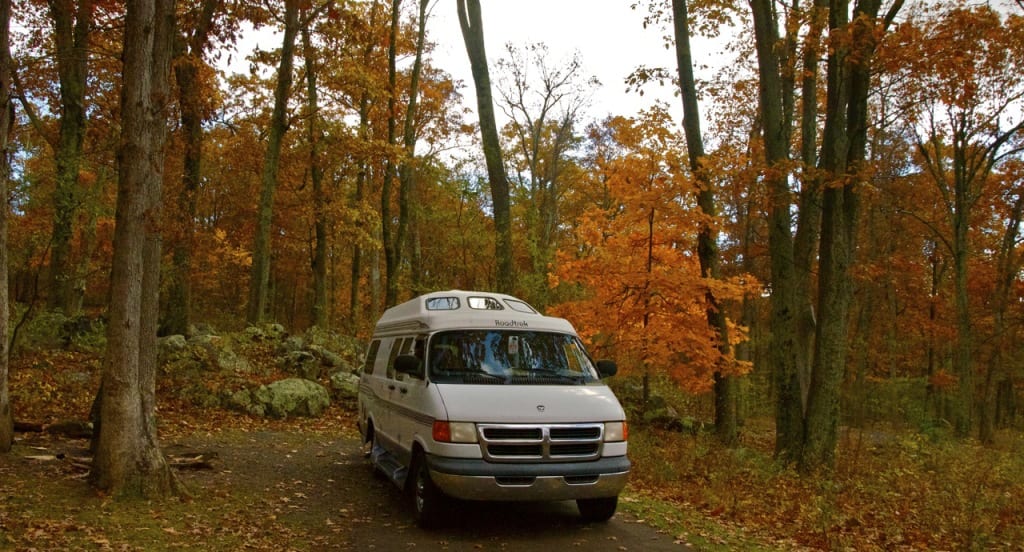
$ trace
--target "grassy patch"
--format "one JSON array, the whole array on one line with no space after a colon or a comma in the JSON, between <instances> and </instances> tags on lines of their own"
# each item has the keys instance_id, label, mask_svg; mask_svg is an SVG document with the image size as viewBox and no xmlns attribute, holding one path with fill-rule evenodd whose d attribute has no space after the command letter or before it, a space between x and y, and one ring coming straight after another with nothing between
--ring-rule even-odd
<instances>
[{"instance_id":1,"label":"grassy patch","mask_svg":"<svg viewBox=\"0 0 1024 552\"><path fill-rule=\"evenodd\" d=\"M770 426L749 422L740 448L720 448L709 434L687 435L639 429L631 432L631 455L635 467L632 482L633 493L625 507L677 536L708 549L736 550L791 549L795 548L876 550L911 549L1004 549L1024 546L1024 461L1020 453L1024 444L1019 434L1008 433L997 447L983 447L971 442L951 441L936 443L912 432L871 432L868 445L863 435L848 430L841 443L835 472L806 477L775 463L764 435L770 435Z\"/></svg>"},{"instance_id":2,"label":"grassy patch","mask_svg":"<svg viewBox=\"0 0 1024 552\"><path fill-rule=\"evenodd\" d=\"M721 551L791 551L797 548L793 542L771 542L763 536L755 536L748 534L744 527L720 520L688 504L675 503L643 492L630 492L620 498L619 509L637 517L640 522L653 526L660 531L673 537L674 541L680 544L692 546L699 550L712 552Z\"/></svg>"}]
</instances>

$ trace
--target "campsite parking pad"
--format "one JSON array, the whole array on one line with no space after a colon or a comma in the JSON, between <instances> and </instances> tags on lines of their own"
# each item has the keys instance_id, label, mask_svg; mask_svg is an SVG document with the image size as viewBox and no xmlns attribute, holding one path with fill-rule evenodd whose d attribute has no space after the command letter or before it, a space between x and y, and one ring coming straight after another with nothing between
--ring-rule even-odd
<instances>
[{"instance_id":1,"label":"campsite parking pad","mask_svg":"<svg viewBox=\"0 0 1024 552\"><path fill-rule=\"evenodd\" d=\"M501 503L455 502L448 521L438 529L424 530L414 524L409 497L388 481L373 475L368 460L363 457L357 437L331 437L263 431L184 439L181 443L189 448L213 450L217 455L216 470L185 475L189 486L222 485L236 488L243 493L260 492L268 498L260 507L268 508L279 524L289 528L290 539L278 544L299 549L406 550L480 550L527 551L584 548L590 551L680 551L687 548L622 512L606 523L586 523L579 518L574 502L542 503Z\"/></svg>"}]
</instances>

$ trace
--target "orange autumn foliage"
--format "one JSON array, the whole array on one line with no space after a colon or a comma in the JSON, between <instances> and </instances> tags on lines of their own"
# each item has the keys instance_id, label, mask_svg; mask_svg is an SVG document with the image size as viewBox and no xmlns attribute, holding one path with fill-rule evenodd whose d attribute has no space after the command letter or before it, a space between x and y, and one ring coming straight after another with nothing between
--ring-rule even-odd
<instances>
[{"instance_id":1,"label":"orange autumn foliage","mask_svg":"<svg viewBox=\"0 0 1024 552\"><path fill-rule=\"evenodd\" d=\"M596 141L590 185L597 200L581 214L572 242L560 249L556 271L550 277L553 286L574 287L579 298L557 305L552 311L570 318L599 355L616 357L623 373L664 373L684 388L697 392L709 391L715 371L738 374L750 368L730 355L723 356L717 347L715 332L708 327L705 297L710 290L722 305L737 301L754 281L751 277L716 280L702 278L695 250L698 230L706 221L694 203L696 184L686 170L684 140L664 109L655 107L635 119L614 117L605 121L602 129L592 129L592 140ZM741 329L732 327L731 335L744 339Z\"/></svg>"}]
</instances>

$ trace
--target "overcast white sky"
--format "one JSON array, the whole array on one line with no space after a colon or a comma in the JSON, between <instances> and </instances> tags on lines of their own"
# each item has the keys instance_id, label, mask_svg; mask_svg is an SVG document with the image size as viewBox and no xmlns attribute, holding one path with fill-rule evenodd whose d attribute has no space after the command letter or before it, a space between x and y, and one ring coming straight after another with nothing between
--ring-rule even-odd
<instances>
[{"instance_id":1,"label":"overcast white sky","mask_svg":"<svg viewBox=\"0 0 1024 552\"><path fill-rule=\"evenodd\" d=\"M492 87L496 80L496 62L506 54L505 44L509 42L519 46L542 42L548 47L553 63L568 61L577 51L584 66L583 76L596 76L603 85L592 92L592 103L585 116L586 120L600 119L609 114L632 116L660 99L668 103L673 112L681 117L681 108L671 86L648 85L643 96L635 92L626 93L625 78L639 65L675 67L674 52L664 47L661 29L643 29L644 7L634 10L629 7L635 0L481 0L482 14L488 60L492 73ZM432 63L463 82L462 93L472 119L476 118L476 101L469 64L456 13L456 2L452 0L434 0L428 22L428 35L436 44ZM228 69L235 71L248 71L246 57L256 45L265 50L280 48L280 35L266 28L258 32L245 34ZM407 10L416 3L408 0Z\"/></svg>"},{"instance_id":2,"label":"overcast white sky","mask_svg":"<svg viewBox=\"0 0 1024 552\"><path fill-rule=\"evenodd\" d=\"M506 53L505 44L509 42L519 46L540 42L546 44L555 63L570 59L574 51L578 51L584 66L584 76L597 76L602 86L593 92L593 103L588 113L588 119L599 119L609 114L632 116L658 99L668 102L674 113L682 110L669 85L660 90L657 84L648 86L643 97L635 92L626 93L625 78L639 65L675 67L674 51L665 49L661 29L643 28L644 7L634 10L629 7L636 0L481 0L482 18L489 65L495 81L495 63ZM475 115L475 97L469 63L456 14L456 2L452 0L436 0L428 24L428 34L438 44L434 53L434 63L465 83L463 94Z\"/></svg>"}]
</instances>

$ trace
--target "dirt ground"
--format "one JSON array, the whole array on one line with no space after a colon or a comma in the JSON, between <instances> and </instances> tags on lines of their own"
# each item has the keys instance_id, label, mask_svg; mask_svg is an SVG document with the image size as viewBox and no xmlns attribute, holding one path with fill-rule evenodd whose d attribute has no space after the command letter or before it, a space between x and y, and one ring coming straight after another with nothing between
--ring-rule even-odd
<instances>
[{"instance_id":1,"label":"dirt ground","mask_svg":"<svg viewBox=\"0 0 1024 552\"><path fill-rule=\"evenodd\" d=\"M687 547L621 511L608 523L586 523L580 520L573 503L458 503L453 509L450 524L427 532L413 524L410 499L391 483L374 476L361 451L358 437L344 416L337 416L338 427L305 427L302 422L282 423L252 422L249 426L218 429L179 427L164 441L163 450L171 459L201 452L211 468L177 471L192 496L182 500L125 503L97 495L86 483L86 469L81 463L86 441L19 433L13 454L0 456L0 550L165 550L176 549L223 550L477 550L529 551L570 547L599 551L681 550Z\"/></svg>"}]
</instances>

